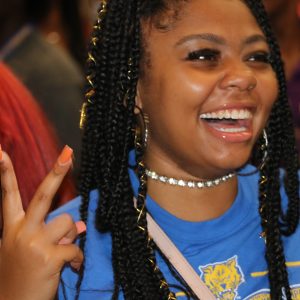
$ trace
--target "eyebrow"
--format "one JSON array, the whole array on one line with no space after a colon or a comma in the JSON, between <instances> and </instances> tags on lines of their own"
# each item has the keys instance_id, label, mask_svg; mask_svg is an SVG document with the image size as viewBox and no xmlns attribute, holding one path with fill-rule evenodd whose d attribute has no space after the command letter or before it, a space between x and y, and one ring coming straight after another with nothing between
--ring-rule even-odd
<instances>
[{"instance_id":1,"label":"eyebrow","mask_svg":"<svg viewBox=\"0 0 300 300\"><path fill-rule=\"evenodd\" d=\"M211 42L220 45L224 45L226 44L226 40L222 37L211 33L203 33L201 34L195 34L183 37L183 38L178 41L175 45L175 47L179 46L189 41L199 39ZM246 38L246 39L242 41L242 45L244 46L260 42L263 42L267 44L266 38L262 35L258 34L256 34Z\"/></svg>"},{"instance_id":2,"label":"eyebrow","mask_svg":"<svg viewBox=\"0 0 300 300\"><path fill-rule=\"evenodd\" d=\"M199 39L208 41L213 42L213 43L222 45L226 44L226 43L225 39L217 35L210 33L204 33L200 34L195 34L186 36L179 40L175 45L176 47L181 45L189 41Z\"/></svg>"},{"instance_id":3,"label":"eyebrow","mask_svg":"<svg viewBox=\"0 0 300 300\"><path fill-rule=\"evenodd\" d=\"M259 42L263 42L267 44L267 42L266 38L262 35L257 34L255 35L250 36L244 40L242 44L244 45L248 45Z\"/></svg>"}]
</instances>

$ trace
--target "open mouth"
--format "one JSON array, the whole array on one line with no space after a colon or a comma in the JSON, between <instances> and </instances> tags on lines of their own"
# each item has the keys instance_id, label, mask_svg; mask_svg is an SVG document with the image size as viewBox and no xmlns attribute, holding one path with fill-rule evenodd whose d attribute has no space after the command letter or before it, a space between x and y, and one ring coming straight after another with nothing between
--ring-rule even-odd
<instances>
[{"instance_id":1,"label":"open mouth","mask_svg":"<svg viewBox=\"0 0 300 300\"><path fill-rule=\"evenodd\" d=\"M248 109L234 109L230 110L229 109L225 110L222 110L214 112L205 113L200 115L200 119L206 122L209 126L222 133L239 133L248 132L250 128L251 122L253 116L252 112Z\"/></svg>"}]
</instances>

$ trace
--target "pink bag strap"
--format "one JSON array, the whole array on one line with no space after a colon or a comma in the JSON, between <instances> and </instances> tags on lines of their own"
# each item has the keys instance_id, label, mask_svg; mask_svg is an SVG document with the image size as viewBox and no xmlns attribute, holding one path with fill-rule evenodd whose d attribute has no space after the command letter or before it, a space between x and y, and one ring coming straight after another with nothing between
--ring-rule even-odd
<instances>
[{"instance_id":1,"label":"pink bag strap","mask_svg":"<svg viewBox=\"0 0 300 300\"><path fill-rule=\"evenodd\" d=\"M150 235L162 252L193 291L198 298L202 300L216 300L215 296L212 293L192 267L181 253L174 244L165 233L154 220L148 212L147 214L148 230Z\"/></svg>"}]
</instances>

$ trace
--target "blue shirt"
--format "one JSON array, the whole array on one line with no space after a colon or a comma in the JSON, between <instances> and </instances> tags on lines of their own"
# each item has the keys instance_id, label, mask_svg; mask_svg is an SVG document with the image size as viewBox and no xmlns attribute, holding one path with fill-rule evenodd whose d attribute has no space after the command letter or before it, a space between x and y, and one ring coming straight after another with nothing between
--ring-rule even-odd
<instances>
[{"instance_id":1,"label":"blue shirt","mask_svg":"<svg viewBox=\"0 0 300 300\"><path fill-rule=\"evenodd\" d=\"M152 199L148 196L146 201L148 210L156 221L179 249L213 293L217 299L242 299L253 300L270 299L267 266L265 259L265 242L260 236L262 229L260 224L261 220L258 211L258 174L238 178L238 194L234 202L225 214L215 219L203 222L190 222L179 219L162 208ZM86 300L100 299L102 300L111 299L113 287L113 272L111 260L111 237L109 233L99 233L94 227L95 213L99 199L98 191L92 191L90 195L89 215L87 223L87 233L85 251L85 270L79 300ZM297 232L289 238L283 237L284 246L290 282L294 299L299 299L300 293L300 253L299 249L300 241L300 228ZM74 299L76 292L77 274L68 265L61 274L67 299ZM79 218L80 198L77 198L51 214L51 218L62 213L70 213L76 222ZM171 274L162 259L158 256L158 265L169 284L178 284ZM129 171L134 193L137 194L138 180L133 171ZM179 290L174 290L178 299L186 299L183 292ZM59 287L59 299L64 299L62 292L62 285ZM283 202L287 201L283 188L281 191ZM120 299L124 299L121 293Z\"/></svg>"}]
</instances>

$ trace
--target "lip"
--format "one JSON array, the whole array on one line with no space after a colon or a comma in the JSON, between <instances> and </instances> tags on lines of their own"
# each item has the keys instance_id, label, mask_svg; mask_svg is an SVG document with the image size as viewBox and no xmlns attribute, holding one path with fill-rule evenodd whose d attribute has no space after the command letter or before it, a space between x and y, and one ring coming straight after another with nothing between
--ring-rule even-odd
<instances>
[{"instance_id":1,"label":"lip","mask_svg":"<svg viewBox=\"0 0 300 300\"><path fill-rule=\"evenodd\" d=\"M239 120L236 125L235 123L230 124L219 122L210 122L200 118L199 119L202 125L215 137L222 140L222 141L234 143L239 143L246 142L252 139L253 135L253 118L244 120ZM218 112L224 110L247 110L251 111L252 115L253 115L257 107L252 104L232 104L228 103L222 105L217 108L208 110L202 114L209 113ZM234 132L227 132L232 131Z\"/></svg>"},{"instance_id":2,"label":"lip","mask_svg":"<svg viewBox=\"0 0 300 300\"><path fill-rule=\"evenodd\" d=\"M202 121L203 124L211 134L217 138L223 140L221 141L236 143L240 143L249 141L253 137L252 122L249 122L245 128L246 129L241 132L224 132L220 130L217 129L209 123L205 121Z\"/></svg>"}]
</instances>

